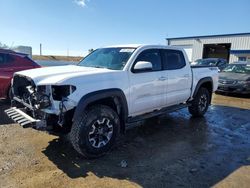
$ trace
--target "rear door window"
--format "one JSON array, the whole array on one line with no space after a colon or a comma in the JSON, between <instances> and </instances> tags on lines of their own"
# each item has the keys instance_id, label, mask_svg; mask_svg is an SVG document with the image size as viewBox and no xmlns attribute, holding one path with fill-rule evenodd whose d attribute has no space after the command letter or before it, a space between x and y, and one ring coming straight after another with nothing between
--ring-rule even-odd
<instances>
[{"instance_id":1,"label":"rear door window","mask_svg":"<svg viewBox=\"0 0 250 188\"><path fill-rule=\"evenodd\" d=\"M0 53L0 65L4 65L12 63L14 59L11 55L2 53Z\"/></svg>"},{"instance_id":2,"label":"rear door window","mask_svg":"<svg viewBox=\"0 0 250 188\"><path fill-rule=\"evenodd\" d=\"M186 64L184 56L182 52L183 51L167 49L165 50L166 49L162 50L163 64L164 71L165 70L173 70L180 69L184 67L185 67Z\"/></svg>"},{"instance_id":3,"label":"rear door window","mask_svg":"<svg viewBox=\"0 0 250 188\"><path fill-rule=\"evenodd\" d=\"M14 55L7 54L6 57L6 63L10 64L11 62L12 64L15 59L13 56Z\"/></svg>"}]
</instances>

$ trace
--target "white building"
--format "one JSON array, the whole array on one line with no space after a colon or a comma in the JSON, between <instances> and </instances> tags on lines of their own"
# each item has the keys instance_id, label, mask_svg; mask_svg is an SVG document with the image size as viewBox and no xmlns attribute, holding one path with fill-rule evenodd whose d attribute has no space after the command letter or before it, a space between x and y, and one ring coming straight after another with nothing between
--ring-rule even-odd
<instances>
[{"instance_id":1,"label":"white building","mask_svg":"<svg viewBox=\"0 0 250 188\"><path fill-rule=\"evenodd\" d=\"M31 58L32 58L32 47L28 46L17 46L11 49L15 50L14 51L26 54Z\"/></svg>"},{"instance_id":2,"label":"white building","mask_svg":"<svg viewBox=\"0 0 250 188\"><path fill-rule=\"evenodd\" d=\"M173 38L167 38L167 45L183 47L187 53L189 58L190 62L194 61L198 59L207 58L222 58L226 59L230 62L241 61L250 61L250 33L239 33L235 34L216 35L200 36L185 37Z\"/></svg>"}]
</instances>

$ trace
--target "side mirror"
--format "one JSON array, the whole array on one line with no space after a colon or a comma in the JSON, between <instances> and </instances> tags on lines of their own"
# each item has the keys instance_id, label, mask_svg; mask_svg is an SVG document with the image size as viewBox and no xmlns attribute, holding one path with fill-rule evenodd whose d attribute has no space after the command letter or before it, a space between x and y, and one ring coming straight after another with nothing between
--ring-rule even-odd
<instances>
[{"instance_id":1,"label":"side mirror","mask_svg":"<svg viewBox=\"0 0 250 188\"><path fill-rule=\"evenodd\" d=\"M133 71L136 72L152 71L153 67L153 66L151 62L143 61L138 61L135 65Z\"/></svg>"}]
</instances>

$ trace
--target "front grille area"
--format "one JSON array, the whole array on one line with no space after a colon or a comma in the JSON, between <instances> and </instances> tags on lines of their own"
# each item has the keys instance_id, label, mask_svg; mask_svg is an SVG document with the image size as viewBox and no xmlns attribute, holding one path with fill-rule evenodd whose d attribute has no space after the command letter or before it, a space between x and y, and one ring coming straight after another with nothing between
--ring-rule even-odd
<instances>
[{"instance_id":1,"label":"front grille area","mask_svg":"<svg viewBox=\"0 0 250 188\"><path fill-rule=\"evenodd\" d=\"M23 76L15 75L13 79L13 88L14 100L22 104L30 109L35 110L43 109L49 107L51 104L50 100L50 96L47 94L46 93L46 86L38 86L37 88L32 79L28 78Z\"/></svg>"},{"instance_id":2,"label":"front grille area","mask_svg":"<svg viewBox=\"0 0 250 188\"><path fill-rule=\"evenodd\" d=\"M222 80L220 78L218 82L222 84L236 84L237 82L238 81L230 80Z\"/></svg>"},{"instance_id":3,"label":"front grille area","mask_svg":"<svg viewBox=\"0 0 250 188\"><path fill-rule=\"evenodd\" d=\"M28 93L27 85L28 86L33 87L34 89L35 85L32 80L29 79L23 76L15 75L13 79L13 92L14 96L18 96L19 98L23 98L23 96L27 93Z\"/></svg>"}]
</instances>

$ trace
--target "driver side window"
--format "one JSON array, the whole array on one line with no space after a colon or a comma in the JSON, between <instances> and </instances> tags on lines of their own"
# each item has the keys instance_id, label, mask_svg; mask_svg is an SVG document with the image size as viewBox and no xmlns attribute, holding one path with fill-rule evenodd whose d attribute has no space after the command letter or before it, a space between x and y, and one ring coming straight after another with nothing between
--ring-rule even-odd
<instances>
[{"instance_id":1,"label":"driver side window","mask_svg":"<svg viewBox=\"0 0 250 188\"><path fill-rule=\"evenodd\" d=\"M152 63L152 71L158 71L162 70L161 59L160 51L156 49L148 49L150 50L146 50L140 53L135 62L136 63L140 61L144 61Z\"/></svg>"},{"instance_id":2,"label":"driver side window","mask_svg":"<svg viewBox=\"0 0 250 188\"><path fill-rule=\"evenodd\" d=\"M0 65L3 65L5 62L5 54L0 53Z\"/></svg>"}]
</instances>

